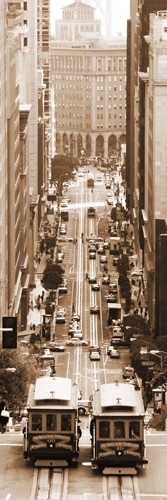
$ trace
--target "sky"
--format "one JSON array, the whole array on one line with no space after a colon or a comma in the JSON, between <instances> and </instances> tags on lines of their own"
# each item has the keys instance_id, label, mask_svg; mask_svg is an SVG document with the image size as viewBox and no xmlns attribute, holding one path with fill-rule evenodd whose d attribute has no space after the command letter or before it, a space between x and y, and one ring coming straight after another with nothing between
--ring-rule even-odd
<instances>
[{"instance_id":1,"label":"sky","mask_svg":"<svg viewBox=\"0 0 167 500\"><path fill-rule=\"evenodd\" d=\"M112 31L114 36L118 33L116 32L122 32L124 36L125 34L126 36L126 22L127 20L130 16L130 0L112 0L113 7L112 26ZM67 5L68 5L72 4L74 0L51 0L52 10L51 18L52 20L52 31L53 33L54 19L62 19L62 13L61 8ZM100 13L97 8L95 17L99 19L100 17ZM86 3L88 1L84 0L85 4Z\"/></svg>"}]
</instances>

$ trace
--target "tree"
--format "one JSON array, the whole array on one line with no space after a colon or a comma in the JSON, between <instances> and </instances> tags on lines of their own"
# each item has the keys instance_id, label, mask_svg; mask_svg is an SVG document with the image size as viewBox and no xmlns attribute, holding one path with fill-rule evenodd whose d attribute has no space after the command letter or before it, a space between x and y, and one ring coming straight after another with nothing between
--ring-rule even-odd
<instances>
[{"instance_id":1,"label":"tree","mask_svg":"<svg viewBox=\"0 0 167 500\"><path fill-rule=\"evenodd\" d=\"M11 412L17 412L26 405L27 400L28 390L29 384L34 382L37 374L38 367L36 362L34 362L34 357L29 355L25 357L18 348L17 351L13 349L4 350L0 351L0 402L4 402L7 408Z\"/></svg>"},{"instance_id":2,"label":"tree","mask_svg":"<svg viewBox=\"0 0 167 500\"><path fill-rule=\"evenodd\" d=\"M60 265L56 264L48 263L44 271L42 280L41 281L43 285L46 290L52 290L56 289L62 284L63 280L62 276L64 272L64 271Z\"/></svg>"},{"instance_id":3,"label":"tree","mask_svg":"<svg viewBox=\"0 0 167 500\"><path fill-rule=\"evenodd\" d=\"M61 185L66 179L66 181L74 178L72 171L77 164L77 161L71 157L63 155L57 155L52 159L51 164L51 178L52 182L56 180L59 181L61 178ZM60 191L61 190L61 186L59 186Z\"/></svg>"}]
</instances>

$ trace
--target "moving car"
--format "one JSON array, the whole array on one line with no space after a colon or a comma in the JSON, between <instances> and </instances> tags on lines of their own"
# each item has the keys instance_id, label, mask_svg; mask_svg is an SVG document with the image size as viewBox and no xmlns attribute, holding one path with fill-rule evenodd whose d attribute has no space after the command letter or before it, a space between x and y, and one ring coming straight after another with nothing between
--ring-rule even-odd
<instances>
[{"instance_id":1,"label":"moving car","mask_svg":"<svg viewBox=\"0 0 167 500\"><path fill-rule=\"evenodd\" d=\"M103 263L107 263L108 261L108 259L106 255L101 255L100 258L100 262Z\"/></svg>"},{"instance_id":2,"label":"moving car","mask_svg":"<svg viewBox=\"0 0 167 500\"><path fill-rule=\"evenodd\" d=\"M112 349L110 352L110 358L119 358L120 356L120 354L118 350L116 349Z\"/></svg>"},{"instance_id":3,"label":"moving car","mask_svg":"<svg viewBox=\"0 0 167 500\"><path fill-rule=\"evenodd\" d=\"M73 320L79 322L80 320L80 315L76 313L73 313L73 315L71 317L72 322Z\"/></svg>"},{"instance_id":4,"label":"moving car","mask_svg":"<svg viewBox=\"0 0 167 500\"><path fill-rule=\"evenodd\" d=\"M92 351L90 354L90 360L93 361L99 361L100 359L100 353L96 351Z\"/></svg>"},{"instance_id":5,"label":"moving car","mask_svg":"<svg viewBox=\"0 0 167 500\"><path fill-rule=\"evenodd\" d=\"M93 352L97 352L101 354L101 347L98 345L91 345L89 350L90 354Z\"/></svg>"},{"instance_id":6,"label":"moving car","mask_svg":"<svg viewBox=\"0 0 167 500\"><path fill-rule=\"evenodd\" d=\"M100 286L99 283L92 284L92 288L91 286L92 291L99 291L100 290Z\"/></svg>"},{"instance_id":7,"label":"moving car","mask_svg":"<svg viewBox=\"0 0 167 500\"><path fill-rule=\"evenodd\" d=\"M102 255L106 253L105 252L104 244L101 244L98 246L97 253Z\"/></svg>"},{"instance_id":8,"label":"moving car","mask_svg":"<svg viewBox=\"0 0 167 500\"><path fill-rule=\"evenodd\" d=\"M67 231L66 230L65 228L60 228L59 232L61 236L62 235L65 235Z\"/></svg>"},{"instance_id":9,"label":"moving car","mask_svg":"<svg viewBox=\"0 0 167 500\"><path fill-rule=\"evenodd\" d=\"M49 348L51 352L65 352L66 349L64 345L60 345L54 342L50 342L48 345L48 349Z\"/></svg>"},{"instance_id":10,"label":"moving car","mask_svg":"<svg viewBox=\"0 0 167 500\"><path fill-rule=\"evenodd\" d=\"M131 379L131 378L133 379L135 375L135 373L134 368L130 366L126 366L125 368L124 366L123 373L123 378L126 379Z\"/></svg>"},{"instance_id":11,"label":"moving car","mask_svg":"<svg viewBox=\"0 0 167 500\"><path fill-rule=\"evenodd\" d=\"M98 305L95 304L91 306L90 309L90 313L93 314L99 314L100 313L100 309Z\"/></svg>"},{"instance_id":12,"label":"moving car","mask_svg":"<svg viewBox=\"0 0 167 500\"><path fill-rule=\"evenodd\" d=\"M89 344L89 342L83 339L71 338L73 339L67 340L66 339L65 344L69 346L88 346Z\"/></svg>"},{"instance_id":13,"label":"moving car","mask_svg":"<svg viewBox=\"0 0 167 500\"><path fill-rule=\"evenodd\" d=\"M83 336L82 331L78 330L79 331L75 330L77 331L71 332L71 339L83 339Z\"/></svg>"},{"instance_id":14,"label":"moving car","mask_svg":"<svg viewBox=\"0 0 167 500\"><path fill-rule=\"evenodd\" d=\"M96 259L96 252L94 251L89 251L89 259Z\"/></svg>"},{"instance_id":15,"label":"moving car","mask_svg":"<svg viewBox=\"0 0 167 500\"><path fill-rule=\"evenodd\" d=\"M92 284L96 283L96 276L88 276L88 281L91 285Z\"/></svg>"}]
</instances>

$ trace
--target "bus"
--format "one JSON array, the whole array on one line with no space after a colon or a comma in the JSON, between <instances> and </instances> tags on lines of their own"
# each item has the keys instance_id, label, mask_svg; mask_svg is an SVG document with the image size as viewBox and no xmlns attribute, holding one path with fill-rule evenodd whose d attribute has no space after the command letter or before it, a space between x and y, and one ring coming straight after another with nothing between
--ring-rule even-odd
<instances>
[{"instance_id":1,"label":"bus","mask_svg":"<svg viewBox=\"0 0 167 500\"><path fill-rule=\"evenodd\" d=\"M94 186L94 180L93 176L89 177L88 176L87 183L87 187L93 188Z\"/></svg>"}]
</instances>

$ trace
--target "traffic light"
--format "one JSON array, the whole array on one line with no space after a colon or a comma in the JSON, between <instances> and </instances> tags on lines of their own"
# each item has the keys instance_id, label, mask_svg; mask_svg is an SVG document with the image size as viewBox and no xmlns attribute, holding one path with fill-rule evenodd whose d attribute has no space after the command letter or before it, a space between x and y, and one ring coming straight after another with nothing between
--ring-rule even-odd
<instances>
[{"instance_id":1,"label":"traffic light","mask_svg":"<svg viewBox=\"0 0 167 500\"><path fill-rule=\"evenodd\" d=\"M5 317L7 316L3 317L2 328L2 348L10 349L14 349L17 348L17 317Z\"/></svg>"}]
</instances>

